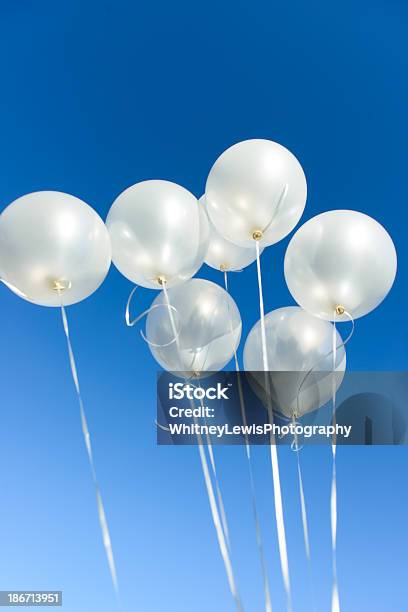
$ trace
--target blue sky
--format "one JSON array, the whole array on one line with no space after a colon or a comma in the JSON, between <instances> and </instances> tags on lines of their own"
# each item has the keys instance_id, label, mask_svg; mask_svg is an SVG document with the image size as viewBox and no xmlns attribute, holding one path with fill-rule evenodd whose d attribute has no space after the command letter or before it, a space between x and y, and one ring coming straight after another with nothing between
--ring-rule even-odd
<instances>
[{"instance_id":1,"label":"blue sky","mask_svg":"<svg viewBox=\"0 0 408 612\"><path fill-rule=\"evenodd\" d=\"M0 9L0 126L1 208L26 192L53 188L82 197L104 217L116 195L131 184L151 177L177 181L200 197L212 162L228 146L247 137L270 138L284 144L299 157L308 179L309 197L302 221L331 208L354 208L377 218L389 230L398 251L399 269L393 291L376 311L359 320L347 356L351 369L407 369L406 268L408 258L406 197L407 5L398 0L331 3L321 1L191 2L82 1L4 0ZM96 462L112 532L125 611L224 612L233 609L212 525L196 448L156 447L154 423L156 366L137 330L125 328L123 315L130 284L112 267L104 286L87 301L69 308L72 336L95 449ZM94 496L58 310L32 306L0 286L2 426L0 430L0 589L63 589L66 612L112 612L115 604L97 522ZM338 566L341 599L346 612L406 611L406 448L344 448L338 454L339 514ZM215 449L232 532L233 554L239 585L248 611L262 610L261 580L255 544L244 450L230 447ZM302 452L310 519L315 582L320 612L328 610L331 575L329 513L330 449L312 447ZM294 456L287 448L280 453L295 611L310 611ZM254 464L275 612L285 610L273 515L272 485L267 448L254 449ZM283 259L288 237L262 255L266 310L293 304L283 279ZM258 317L254 266L230 279L231 291L244 317L244 338ZM219 282L223 279L205 266L198 275ZM156 294L145 290L139 304L147 307Z\"/></svg>"}]
</instances>

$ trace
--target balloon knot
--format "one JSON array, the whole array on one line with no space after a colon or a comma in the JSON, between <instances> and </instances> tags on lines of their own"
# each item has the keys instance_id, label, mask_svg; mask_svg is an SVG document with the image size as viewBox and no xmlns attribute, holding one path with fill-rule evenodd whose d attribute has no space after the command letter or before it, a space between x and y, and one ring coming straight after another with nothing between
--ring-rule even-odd
<instances>
[{"instance_id":1,"label":"balloon knot","mask_svg":"<svg viewBox=\"0 0 408 612\"><path fill-rule=\"evenodd\" d=\"M336 314L339 316L343 315L345 312L345 308L341 305L336 305L335 310Z\"/></svg>"},{"instance_id":2,"label":"balloon knot","mask_svg":"<svg viewBox=\"0 0 408 612\"><path fill-rule=\"evenodd\" d=\"M167 282L166 279L166 277L162 275L161 275L157 277L157 281L160 286L161 284L161 286Z\"/></svg>"},{"instance_id":3,"label":"balloon knot","mask_svg":"<svg viewBox=\"0 0 408 612\"><path fill-rule=\"evenodd\" d=\"M228 266L226 264L222 263L221 265L220 263L220 271L224 272L228 271Z\"/></svg>"},{"instance_id":4,"label":"balloon knot","mask_svg":"<svg viewBox=\"0 0 408 612\"><path fill-rule=\"evenodd\" d=\"M257 229L259 230L254 230L252 234L252 238L256 241L262 240L263 234L262 230Z\"/></svg>"},{"instance_id":5,"label":"balloon knot","mask_svg":"<svg viewBox=\"0 0 408 612\"><path fill-rule=\"evenodd\" d=\"M72 285L71 281L70 281L63 279L55 279L51 281L51 286L54 291L62 292L63 291L70 289Z\"/></svg>"}]
</instances>

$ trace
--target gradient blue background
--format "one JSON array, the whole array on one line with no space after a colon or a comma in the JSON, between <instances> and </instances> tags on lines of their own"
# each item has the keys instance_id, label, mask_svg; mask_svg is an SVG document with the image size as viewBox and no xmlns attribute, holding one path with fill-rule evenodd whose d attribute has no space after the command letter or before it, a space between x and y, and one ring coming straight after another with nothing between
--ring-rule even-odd
<instances>
[{"instance_id":1,"label":"gradient blue background","mask_svg":"<svg viewBox=\"0 0 408 612\"><path fill-rule=\"evenodd\" d=\"M406 266L408 261L406 176L407 110L407 4L397 0L330 3L322 1L191 2L178 0L172 2L3 0L0 10L0 201L3 208L21 194L45 188L71 192L93 205L104 218L117 193L142 179L161 178L179 182L200 197L211 163L228 145L253 136L281 141L299 157L308 177L309 197L302 221L331 208L354 208L376 217L393 236L399 256L399 272L392 292L377 310L359 321L348 354L349 367L356 369L407 369ZM154 426L156 366L137 330L124 327L124 305L131 286L113 267L100 291L68 312L94 444L97 467L110 523L124 607L127 612L223 612L234 610L213 530L196 448L156 447ZM64 589L65 612L113 612L115 603L98 526L94 496L58 310L32 306L0 286L1 322L0 538L0 589ZM339 517L338 566L343 612L407 611L407 448L344 448L338 452ZM217 459L232 531L233 557L246 611L263 610L260 574L252 520L244 448L216 448ZM310 521L315 581L320 612L329 610L331 571L329 515L330 448L309 448L302 452ZM295 612L311 611L301 528L294 454L284 448L280 454ZM274 523L271 475L267 448L254 448L254 461L275 612L285 610ZM293 303L282 278L286 239L262 255L267 310ZM230 278L231 290L244 315L244 336L258 318L255 268ZM221 276L205 266L198 275L221 283ZM140 306L148 306L155 294L146 290L140 297Z\"/></svg>"}]
</instances>

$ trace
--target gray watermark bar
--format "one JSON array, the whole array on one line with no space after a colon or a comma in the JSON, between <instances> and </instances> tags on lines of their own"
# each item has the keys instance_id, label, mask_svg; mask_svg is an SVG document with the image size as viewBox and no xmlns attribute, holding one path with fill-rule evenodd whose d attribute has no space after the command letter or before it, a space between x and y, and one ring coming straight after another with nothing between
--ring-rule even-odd
<instances>
[{"instance_id":1,"label":"gray watermark bar","mask_svg":"<svg viewBox=\"0 0 408 612\"><path fill-rule=\"evenodd\" d=\"M22 606L26 607L35 606L46 606L53 607L62 606L62 591L0 591L0 606L3 607Z\"/></svg>"},{"instance_id":2,"label":"gray watermark bar","mask_svg":"<svg viewBox=\"0 0 408 612\"><path fill-rule=\"evenodd\" d=\"M408 445L408 371L354 371L338 372L310 371L277 371L205 372L205 377L195 373L180 373L160 372L157 382L157 443L166 445L217 444L267 444L290 445L298 448L305 445L332 444L334 440L337 445Z\"/></svg>"}]
</instances>

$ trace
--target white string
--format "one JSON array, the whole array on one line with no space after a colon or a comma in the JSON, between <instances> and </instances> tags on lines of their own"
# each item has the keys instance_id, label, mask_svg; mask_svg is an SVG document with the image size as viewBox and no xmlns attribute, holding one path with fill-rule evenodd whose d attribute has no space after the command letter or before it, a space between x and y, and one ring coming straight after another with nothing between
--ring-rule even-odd
<instances>
[{"instance_id":1,"label":"white string","mask_svg":"<svg viewBox=\"0 0 408 612\"><path fill-rule=\"evenodd\" d=\"M61 302L61 313L64 331L66 337L70 366L79 404L82 430L95 489L99 521L102 534L104 548L108 563L113 585L117 599L119 609L121 609L117 576L110 534L107 519L97 478L92 448L91 439L84 406L81 394L77 368L70 338L69 327L65 309L60 291L58 290Z\"/></svg>"},{"instance_id":2,"label":"white string","mask_svg":"<svg viewBox=\"0 0 408 612\"><path fill-rule=\"evenodd\" d=\"M218 508L214 492L214 489L209 470L208 463L201 434L197 432L197 438L199 453L213 521L221 554L224 564L231 593L236 605L238 612L242 612L243 608L237 587L230 556L230 549L228 537L228 528L224 506L218 481L214 457L212 450L211 440L210 443L211 452L209 452L220 508ZM179 350L179 335L177 331L169 298L165 281L162 285L166 305L168 309L170 322L175 341ZM194 416L194 420L197 425L197 420ZM191 399L192 407L194 406ZM180 366L182 370L181 362Z\"/></svg>"},{"instance_id":3,"label":"white string","mask_svg":"<svg viewBox=\"0 0 408 612\"><path fill-rule=\"evenodd\" d=\"M309 535L308 518L305 493L304 491L303 480L300 458L300 452L301 448L298 443L298 435L295 433L292 445L292 449L296 452L299 493L301 507L301 511L303 534L306 555L308 567L309 581L310 592L312 607L314 611L316 610L315 593L311 556L310 539ZM294 414L292 418L294 424L296 424L296 415ZM297 399L297 409L299 409L299 393Z\"/></svg>"},{"instance_id":4,"label":"white string","mask_svg":"<svg viewBox=\"0 0 408 612\"><path fill-rule=\"evenodd\" d=\"M130 293L126 304L125 313L125 322L128 327L132 327L136 325L140 320L156 309L165 307L168 311L172 311L177 314L177 310L174 306L163 304L154 304L149 307L132 319L130 313L130 309L132 300L135 293L139 287L136 284ZM176 331L173 338L169 342L162 344L157 344L148 339L145 335L141 329L140 333L145 342L151 346L157 348L165 348L176 342L179 335L181 331Z\"/></svg>"},{"instance_id":5,"label":"white string","mask_svg":"<svg viewBox=\"0 0 408 612\"><path fill-rule=\"evenodd\" d=\"M333 360L332 367L332 387L333 419L335 419L336 389L336 378L337 356L339 349L345 347L352 337L354 332L355 326L353 317L346 311L343 312L348 318L352 325L351 329L346 339L337 344L336 315L336 311L334 311L334 317L332 335L332 349L320 359L305 375L299 387L297 395L297 412L300 413L300 405L299 401L302 388L309 377L317 368L321 362L325 361L328 357L332 356ZM331 520L333 563L332 612L340 612L340 608L337 581L336 543L337 535L337 501L336 468L335 458L336 452L336 443L332 444L333 462L333 470L331 492ZM305 498L300 467L300 459L298 452L298 470L304 537L306 553L308 558L311 586L312 597L314 603L314 591L309 539Z\"/></svg>"},{"instance_id":6,"label":"white string","mask_svg":"<svg viewBox=\"0 0 408 612\"><path fill-rule=\"evenodd\" d=\"M311 598L313 610L316 610L315 593L312 565L310 543L307 513L306 500L304 490L302 473L300 459L300 449L296 448L299 491L301 506L301 511L303 531L305 548L308 566L309 580Z\"/></svg>"},{"instance_id":7,"label":"white string","mask_svg":"<svg viewBox=\"0 0 408 612\"><path fill-rule=\"evenodd\" d=\"M292 611L292 602L287 548L282 499L278 456L275 436L271 430L270 437L270 447L274 494L275 514L277 529L281 569L286 595L288 612ZM261 326L261 335L263 366L265 374L265 386L268 405L268 412L270 424L273 424L273 414L269 384L269 368L267 352L265 322L260 255L259 241L256 241L256 255L259 297L259 302Z\"/></svg>"},{"instance_id":8,"label":"white string","mask_svg":"<svg viewBox=\"0 0 408 612\"><path fill-rule=\"evenodd\" d=\"M262 230L262 233L265 234L266 232L270 227L277 216L287 195L289 189L289 185L288 184L284 184L276 204L274 208L274 211L270 220L267 224Z\"/></svg>"},{"instance_id":9,"label":"white string","mask_svg":"<svg viewBox=\"0 0 408 612\"><path fill-rule=\"evenodd\" d=\"M259 306L260 310L261 330L262 355L263 361L263 370L268 373L269 369L266 342L266 334L265 323L264 306L263 295L262 278L260 260L260 252L259 241L255 241L256 249L256 254L257 272L259 295Z\"/></svg>"},{"instance_id":10,"label":"white string","mask_svg":"<svg viewBox=\"0 0 408 612\"><path fill-rule=\"evenodd\" d=\"M301 507L301 511L303 530L305 549L307 558L309 565L309 570L311 570L311 554L309 532L307 515L306 500L304 490L302 473L300 459L300 452L301 448L298 443L298 434L294 433L294 439L292 445L292 449L296 452L297 458L297 466L298 476L299 492ZM292 418L293 424L296 425L296 415L294 414Z\"/></svg>"},{"instance_id":11,"label":"white string","mask_svg":"<svg viewBox=\"0 0 408 612\"><path fill-rule=\"evenodd\" d=\"M263 541L257 505L255 482L252 464L250 444L247 429L246 411L242 386L240 375L240 369L236 350L234 350L234 355L235 367L237 374L237 380L242 419L245 430L245 443L251 494L251 498L255 525L256 539L261 566L264 591L265 607L265 612L272 612L272 606L266 561L264 551ZM229 294L228 281L228 276L226 271L224 271L224 281L225 289Z\"/></svg>"},{"instance_id":12,"label":"white string","mask_svg":"<svg viewBox=\"0 0 408 612\"><path fill-rule=\"evenodd\" d=\"M307 558L310 564L311 560L310 545L308 525L306 505L305 498L301 468L300 461L300 456L298 451L297 454L297 463L298 473L299 489L301 505L301 510L303 527L305 547Z\"/></svg>"},{"instance_id":13,"label":"white string","mask_svg":"<svg viewBox=\"0 0 408 612\"><path fill-rule=\"evenodd\" d=\"M337 494L336 471L336 435L334 432L332 440L332 447L333 467L332 474L331 497L330 503L331 509L331 524L332 546L333 581L332 590L332 599L331 608L332 612L340 612L340 605L338 588L337 569L337 554L336 550L337 540ZM334 310L332 340L333 363L332 382L332 399L333 423L335 426L336 416L336 378L337 344L336 315L336 310Z\"/></svg>"},{"instance_id":14,"label":"white string","mask_svg":"<svg viewBox=\"0 0 408 612\"><path fill-rule=\"evenodd\" d=\"M341 342L336 346L337 333L333 332L335 340L332 340L332 349L327 353L320 358L318 362L314 364L312 368L307 371L298 389L297 398L297 413L300 414L300 404L299 402L301 391L305 383L313 372L315 371L319 364L323 362L331 356L334 355L334 351L338 352L340 349L345 347L351 339L354 333L355 327L355 323L353 317L345 310L343 314L347 316L352 326L350 331L348 335L345 340L341 340ZM334 358L337 360L337 354ZM332 381L335 379L332 375Z\"/></svg>"},{"instance_id":15,"label":"white string","mask_svg":"<svg viewBox=\"0 0 408 612\"><path fill-rule=\"evenodd\" d=\"M215 460L212 441L211 436L207 428L206 432L206 436L207 448L210 459L210 463L216 488L217 500L221 518L222 525L225 536L226 541L229 551L231 550L228 523L226 513L216 468ZM200 403L202 410L203 415L204 413L204 406L203 397L200 397ZM202 389L201 386L198 379L198 388Z\"/></svg>"},{"instance_id":16,"label":"white string","mask_svg":"<svg viewBox=\"0 0 408 612\"><path fill-rule=\"evenodd\" d=\"M235 580L231 561L228 548L215 498L213 487L209 472L207 459L205 453L202 439L200 434L197 434L198 442L198 446L201 463L207 491L213 520L217 536L220 550L224 563L230 590L235 602L238 611L242 612L243 609L238 592Z\"/></svg>"}]
</instances>

